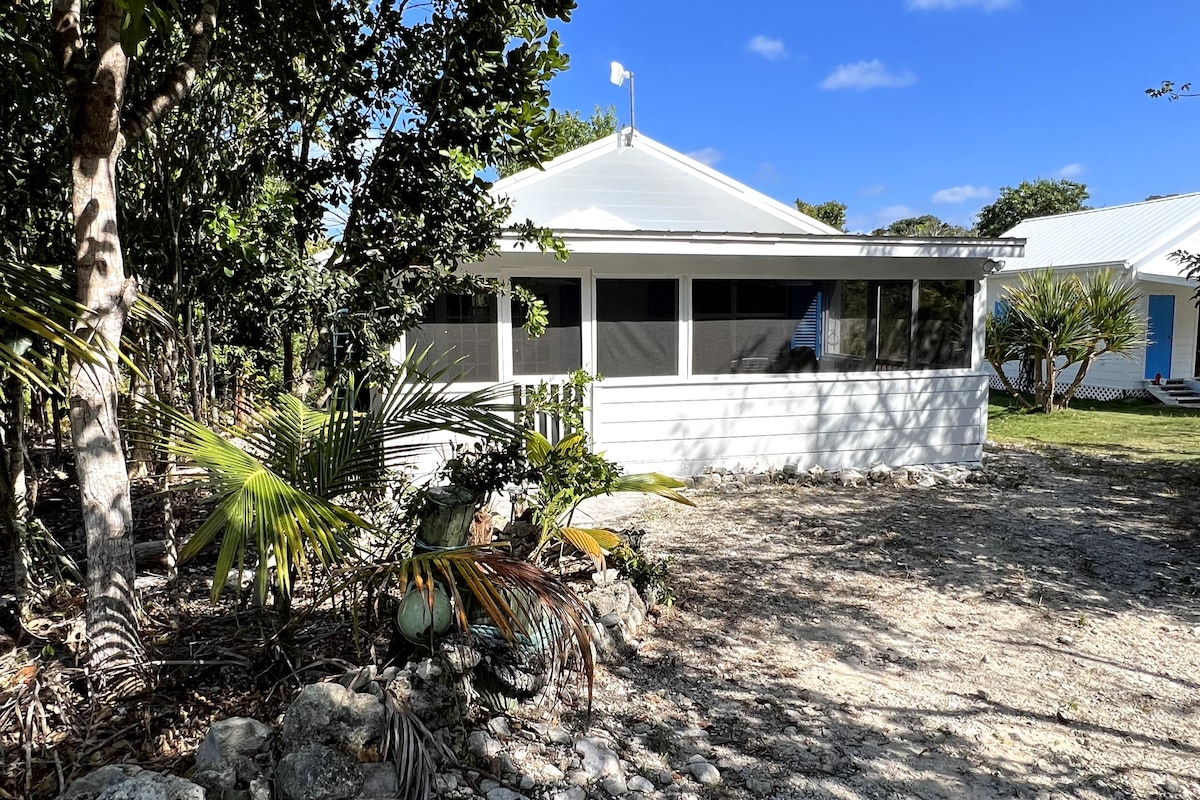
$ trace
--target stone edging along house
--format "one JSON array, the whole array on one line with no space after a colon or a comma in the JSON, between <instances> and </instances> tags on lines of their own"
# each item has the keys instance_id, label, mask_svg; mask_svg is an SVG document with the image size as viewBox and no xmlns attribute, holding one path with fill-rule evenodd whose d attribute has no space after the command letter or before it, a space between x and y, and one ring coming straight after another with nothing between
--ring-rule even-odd
<instances>
[{"instance_id":1,"label":"stone edging along house","mask_svg":"<svg viewBox=\"0 0 1200 800\"><path fill-rule=\"evenodd\" d=\"M405 344L462 357L466 384L556 382L580 367L604 377L591 388L586 423L596 449L631 470L695 475L707 468L839 467L979 462L985 437L988 379L982 355L987 275L1024 251L1021 240L882 237L844 234L629 129L498 182L493 190L512 199L515 220L532 219L563 237L572 254L566 263L502 240L501 253L471 268L523 285L547 303L550 320L545 336L530 340L509 297L448 296L436 301Z\"/></svg>"},{"instance_id":2,"label":"stone edging along house","mask_svg":"<svg viewBox=\"0 0 1200 800\"><path fill-rule=\"evenodd\" d=\"M1101 269L1114 270L1135 282L1142 295L1141 310L1149 325L1149 343L1132 358L1103 357L1091 366L1076 396L1104 400L1147 394L1148 384L1158 375L1162 379L1181 378L1200 389L1200 321L1193 295L1200 283L1187 277L1186 270L1170 255L1177 251L1200 252L1200 192L1122 205L1025 220L1004 235L1028 239L1025 255L1008 259L1003 270L988 282L989 306L994 308L1003 301L1006 287L1016 285L1022 272L1043 269L1086 275ZM1019 368L1015 363L1005 366L1006 373L1015 378ZM1074 378L1074 369L1063 375L1066 381Z\"/></svg>"}]
</instances>

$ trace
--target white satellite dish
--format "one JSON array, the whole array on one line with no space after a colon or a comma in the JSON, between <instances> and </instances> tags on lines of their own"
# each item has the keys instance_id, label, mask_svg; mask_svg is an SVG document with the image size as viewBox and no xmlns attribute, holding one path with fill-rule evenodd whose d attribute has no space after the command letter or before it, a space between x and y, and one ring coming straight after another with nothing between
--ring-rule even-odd
<instances>
[{"instance_id":1,"label":"white satellite dish","mask_svg":"<svg viewBox=\"0 0 1200 800\"><path fill-rule=\"evenodd\" d=\"M610 67L610 80L614 85L619 86L623 85L624 79L630 75L619 61L612 61Z\"/></svg>"}]
</instances>

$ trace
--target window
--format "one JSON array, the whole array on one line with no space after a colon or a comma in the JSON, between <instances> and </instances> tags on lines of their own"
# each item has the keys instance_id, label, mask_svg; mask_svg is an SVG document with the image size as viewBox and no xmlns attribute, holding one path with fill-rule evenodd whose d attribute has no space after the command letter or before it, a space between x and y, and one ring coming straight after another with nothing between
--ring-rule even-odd
<instances>
[{"instance_id":1,"label":"window","mask_svg":"<svg viewBox=\"0 0 1200 800\"><path fill-rule=\"evenodd\" d=\"M661 376L678 374L678 281L667 279L597 279L596 284L596 331L597 371L606 377Z\"/></svg>"},{"instance_id":2,"label":"window","mask_svg":"<svg viewBox=\"0 0 1200 800\"><path fill-rule=\"evenodd\" d=\"M449 371L452 375L461 372L465 379L475 381L495 381L499 379L498 362L497 300L495 296L480 293L468 295L447 295L438 298L426 307L420 326L407 332L407 344L419 353L429 347L431 357L445 356L449 361L463 359Z\"/></svg>"},{"instance_id":3,"label":"window","mask_svg":"<svg viewBox=\"0 0 1200 800\"><path fill-rule=\"evenodd\" d=\"M868 287L866 281L838 281L833 286L825 335L826 351L834 357L842 369L860 369L867 355L868 329Z\"/></svg>"},{"instance_id":4,"label":"window","mask_svg":"<svg viewBox=\"0 0 1200 800\"><path fill-rule=\"evenodd\" d=\"M972 281L838 281L831 288L825 336L829 367L845 371L965 367L970 365L974 285Z\"/></svg>"},{"instance_id":5,"label":"window","mask_svg":"<svg viewBox=\"0 0 1200 800\"><path fill-rule=\"evenodd\" d=\"M875 351L876 369L905 369L909 364L912 329L913 283L909 281L872 284L876 308L877 347Z\"/></svg>"},{"instance_id":6,"label":"window","mask_svg":"<svg viewBox=\"0 0 1200 800\"><path fill-rule=\"evenodd\" d=\"M511 282L528 290L546 305L549 318L545 334L533 339L522 327L526 320L526 312L519 302L513 301L512 339L513 349L513 371L515 375L549 375L566 374L582 368L581 356L582 346L581 281L577 278L516 278Z\"/></svg>"},{"instance_id":7,"label":"window","mask_svg":"<svg viewBox=\"0 0 1200 800\"><path fill-rule=\"evenodd\" d=\"M970 281L918 281L919 296L914 333L914 367L957 368L970 366L971 360L974 284Z\"/></svg>"},{"instance_id":8,"label":"window","mask_svg":"<svg viewBox=\"0 0 1200 800\"><path fill-rule=\"evenodd\" d=\"M810 281L698 279L693 281L693 342L692 367L695 374L729 374L763 372L776 373L815 370L820 353L821 286Z\"/></svg>"}]
</instances>

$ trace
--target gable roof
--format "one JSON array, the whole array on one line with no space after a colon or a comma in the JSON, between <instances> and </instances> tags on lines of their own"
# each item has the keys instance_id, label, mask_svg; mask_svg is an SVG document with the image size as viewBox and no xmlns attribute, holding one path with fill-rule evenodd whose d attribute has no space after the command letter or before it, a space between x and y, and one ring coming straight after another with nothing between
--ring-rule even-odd
<instances>
[{"instance_id":1,"label":"gable roof","mask_svg":"<svg viewBox=\"0 0 1200 800\"><path fill-rule=\"evenodd\" d=\"M541 169L531 168L495 183L492 194L509 197L513 206L512 222L528 219L557 231L584 230L841 235L840 231L779 202L637 132L627 129L553 159Z\"/></svg>"},{"instance_id":2,"label":"gable roof","mask_svg":"<svg viewBox=\"0 0 1200 800\"><path fill-rule=\"evenodd\" d=\"M1003 272L1047 268L1115 267L1129 269L1142 278L1181 280L1181 267L1168 257L1177 249L1185 249L1200 231L1200 192L1135 203L1025 220L1004 234L1004 237L1021 237L1027 240L1024 257L1007 260Z\"/></svg>"}]
</instances>

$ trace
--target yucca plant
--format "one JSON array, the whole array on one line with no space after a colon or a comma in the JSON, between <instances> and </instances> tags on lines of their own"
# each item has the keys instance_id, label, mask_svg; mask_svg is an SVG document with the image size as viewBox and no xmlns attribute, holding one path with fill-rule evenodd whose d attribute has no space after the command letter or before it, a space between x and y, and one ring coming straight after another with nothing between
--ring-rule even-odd
<instances>
[{"instance_id":1,"label":"yucca plant","mask_svg":"<svg viewBox=\"0 0 1200 800\"><path fill-rule=\"evenodd\" d=\"M1146 323L1139 310L1140 296L1132 284L1114 276L1111 271L1096 272L1084 279L1075 274L1056 275L1049 269L1022 275L1017 286L1008 289L999 313L990 315L986 324L985 356L1008 391L1027 409L1037 409L1048 413L1067 406L1083 382L1091 365L1102 356L1132 357L1146 341ZM1029 366L1031 399L1025 396L1004 371L1003 364L1016 361ZM1062 375L1070 368L1077 369L1071 382L1062 389Z\"/></svg>"},{"instance_id":2,"label":"yucca plant","mask_svg":"<svg viewBox=\"0 0 1200 800\"><path fill-rule=\"evenodd\" d=\"M695 504L677 491L684 486L682 482L659 473L621 474L619 466L589 449L584 433L571 434L554 444L537 431L526 431L528 462L540 474L537 501L533 516L541 535L531 557L535 560L549 544L555 541L563 541L593 559L599 567L603 567L605 554L621 542L620 536L608 529L573 525L574 514L583 500L607 494L634 492L654 495L687 505Z\"/></svg>"}]
</instances>

